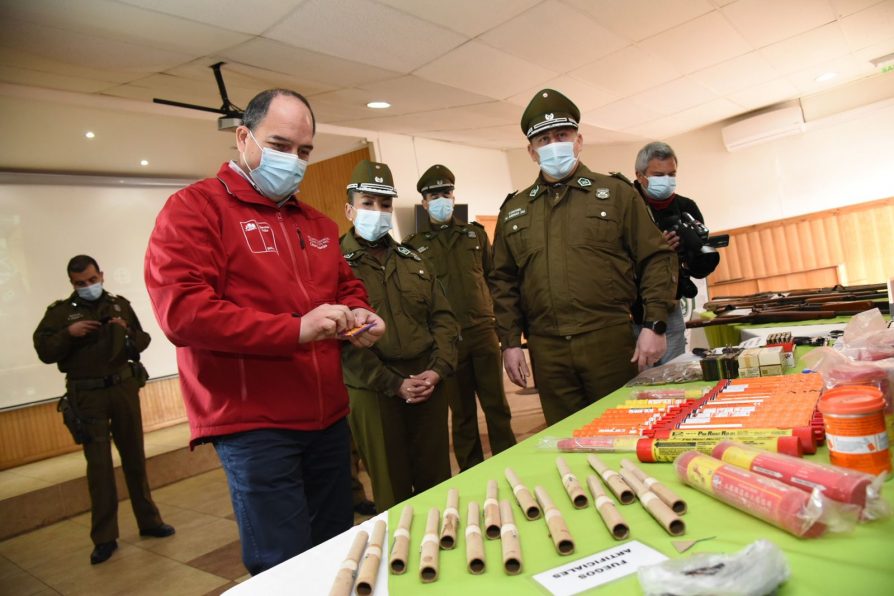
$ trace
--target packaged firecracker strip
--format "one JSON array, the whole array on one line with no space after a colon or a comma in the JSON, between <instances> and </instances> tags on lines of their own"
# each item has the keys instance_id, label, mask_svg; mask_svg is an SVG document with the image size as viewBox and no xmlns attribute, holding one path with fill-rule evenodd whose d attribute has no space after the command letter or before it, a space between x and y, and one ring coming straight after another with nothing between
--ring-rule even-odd
<instances>
[{"instance_id":1,"label":"packaged firecracker strip","mask_svg":"<svg viewBox=\"0 0 894 596\"><path fill-rule=\"evenodd\" d=\"M799 537L816 537L826 533L831 522L836 531L846 531L854 526L858 512L858 507L842 505L835 506L833 501L824 498L819 490L809 493L775 480L721 461L695 451L689 451L679 456L674 463L678 476L683 482L716 499L792 534Z\"/></svg>"},{"instance_id":2,"label":"packaged firecracker strip","mask_svg":"<svg viewBox=\"0 0 894 596\"><path fill-rule=\"evenodd\" d=\"M808 492L818 488L823 491L823 495L834 500L859 506L864 512L863 519L878 519L890 515L890 510L885 501L880 498L880 491L884 478L838 467L799 459L778 453L774 453L732 441L724 441L715 446L712 456L724 462L769 477Z\"/></svg>"}]
</instances>

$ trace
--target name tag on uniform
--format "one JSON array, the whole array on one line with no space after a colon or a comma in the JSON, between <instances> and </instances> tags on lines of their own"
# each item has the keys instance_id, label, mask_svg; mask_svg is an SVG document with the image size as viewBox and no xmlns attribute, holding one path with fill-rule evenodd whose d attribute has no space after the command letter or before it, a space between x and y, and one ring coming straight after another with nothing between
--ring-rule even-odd
<instances>
[{"instance_id":1,"label":"name tag on uniform","mask_svg":"<svg viewBox=\"0 0 894 596\"><path fill-rule=\"evenodd\" d=\"M527 209L519 207L521 208L516 208L512 210L508 213L504 219L504 222L506 222L521 216L526 215Z\"/></svg>"}]
</instances>

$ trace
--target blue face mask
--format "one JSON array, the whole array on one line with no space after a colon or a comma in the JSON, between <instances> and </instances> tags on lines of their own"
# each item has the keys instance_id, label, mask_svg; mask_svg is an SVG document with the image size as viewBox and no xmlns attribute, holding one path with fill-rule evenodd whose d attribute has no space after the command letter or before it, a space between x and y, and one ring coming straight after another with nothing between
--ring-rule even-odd
<instances>
[{"instance_id":1,"label":"blue face mask","mask_svg":"<svg viewBox=\"0 0 894 596\"><path fill-rule=\"evenodd\" d=\"M259 166L254 169L248 168L252 180L262 195L277 203L295 192L303 179L308 163L293 154L277 151L267 147L261 147L249 129L249 134L254 142L261 150L262 154ZM243 155L243 162L247 164Z\"/></svg>"},{"instance_id":2,"label":"blue face mask","mask_svg":"<svg viewBox=\"0 0 894 596\"><path fill-rule=\"evenodd\" d=\"M355 209L356 214L353 222L356 232L364 239L370 242L375 242L387 234L392 228L392 213L365 209Z\"/></svg>"},{"instance_id":3,"label":"blue face mask","mask_svg":"<svg viewBox=\"0 0 894 596\"><path fill-rule=\"evenodd\" d=\"M660 200L668 199L675 191L676 185L676 178L673 176L668 176L651 176L647 177L648 183L646 190L649 195L655 199Z\"/></svg>"},{"instance_id":4,"label":"blue face mask","mask_svg":"<svg viewBox=\"0 0 894 596\"><path fill-rule=\"evenodd\" d=\"M102 284L100 281L99 283L93 284L89 286L76 288L76 292L81 299L89 301L95 301L101 297L103 290Z\"/></svg>"},{"instance_id":5,"label":"blue face mask","mask_svg":"<svg viewBox=\"0 0 894 596\"><path fill-rule=\"evenodd\" d=\"M454 209L454 200L449 198L437 198L429 201L428 204L428 211L430 216L434 221L443 223L449 221L452 217Z\"/></svg>"},{"instance_id":6,"label":"blue face mask","mask_svg":"<svg viewBox=\"0 0 894 596\"><path fill-rule=\"evenodd\" d=\"M574 142L556 142L545 146L537 148L541 170L546 174L551 177L558 180L563 178L572 172L577 162L577 159L574 154Z\"/></svg>"}]
</instances>

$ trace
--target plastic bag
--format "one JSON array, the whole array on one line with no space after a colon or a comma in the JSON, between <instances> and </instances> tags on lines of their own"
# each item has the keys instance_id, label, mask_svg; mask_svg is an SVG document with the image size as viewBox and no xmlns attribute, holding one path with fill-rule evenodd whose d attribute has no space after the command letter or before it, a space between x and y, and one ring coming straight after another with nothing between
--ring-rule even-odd
<instances>
[{"instance_id":1,"label":"plastic bag","mask_svg":"<svg viewBox=\"0 0 894 596\"><path fill-rule=\"evenodd\" d=\"M635 453L637 444L641 437L637 435L604 435L600 436L564 438L556 437L545 437L540 439L537 446L539 450L567 452L604 453Z\"/></svg>"},{"instance_id":2,"label":"plastic bag","mask_svg":"<svg viewBox=\"0 0 894 596\"><path fill-rule=\"evenodd\" d=\"M842 338L835 344L835 349L851 359L861 361L873 361L894 358L894 328L888 328L887 323L879 309L875 308L853 316L846 326Z\"/></svg>"},{"instance_id":3,"label":"plastic bag","mask_svg":"<svg viewBox=\"0 0 894 596\"><path fill-rule=\"evenodd\" d=\"M781 550L774 544L765 540L758 540L735 554L697 554L684 559L668 560L659 564L640 567L638 573L640 583L647 596L662 596L667 594L693 596L763 596L773 592L790 577L790 568Z\"/></svg>"},{"instance_id":4,"label":"plastic bag","mask_svg":"<svg viewBox=\"0 0 894 596\"><path fill-rule=\"evenodd\" d=\"M673 362L645 370L624 385L626 386L653 385L676 383L684 383L703 380L703 375L699 359L687 362Z\"/></svg>"}]
</instances>

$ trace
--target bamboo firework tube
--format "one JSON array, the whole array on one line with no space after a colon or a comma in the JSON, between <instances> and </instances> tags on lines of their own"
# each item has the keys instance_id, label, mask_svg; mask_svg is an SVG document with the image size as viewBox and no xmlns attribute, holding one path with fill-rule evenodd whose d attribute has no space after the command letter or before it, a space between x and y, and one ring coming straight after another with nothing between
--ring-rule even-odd
<instances>
[{"instance_id":1,"label":"bamboo firework tube","mask_svg":"<svg viewBox=\"0 0 894 596\"><path fill-rule=\"evenodd\" d=\"M622 459L620 463L623 468L630 470L635 476L639 480L650 490L672 509L677 515L684 515L687 511L687 503L673 491L655 478L651 477L630 461L626 459Z\"/></svg>"},{"instance_id":2,"label":"bamboo firework tube","mask_svg":"<svg viewBox=\"0 0 894 596\"><path fill-rule=\"evenodd\" d=\"M632 504L635 500L635 494L619 474L608 468L601 459L594 455L590 454L587 459L592 468L601 476L610 490L614 494L621 504Z\"/></svg>"},{"instance_id":3,"label":"bamboo firework tube","mask_svg":"<svg viewBox=\"0 0 894 596\"><path fill-rule=\"evenodd\" d=\"M359 596L368 596L374 592L380 564L382 557L382 548L385 541L386 527L386 523L382 520L377 520L374 524L370 540L362 561L357 575L356 592Z\"/></svg>"},{"instance_id":4,"label":"bamboo firework tube","mask_svg":"<svg viewBox=\"0 0 894 596\"><path fill-rule=\"evenodd\" d=\"M439 571L439 542L437 533L440 516L440 512L438 508L434 507L429 510L425 532L421 545L420 572L420 577L423 583L430 583L437 580Z\"/></svg>"},{"instance_id":5,"label":"bamboo firework tube","mask_svg":"<svg viewBox=\"0 0 894 596\"><path fill-rule=\"evenodd\" d=\"M636 493L642 505L659 523L668 533L674 536L678 536L685 533L685 523L674 513L672 509L659 498L641 482L636 477L629 469L621 468L621 474L624 479L632 488Z\"/></svg>"},{"instance_id":6,"label":"bamboo firework tube","mask_svg":"<svg viewBox=\"0 0 894 596\"><path fill-rule=\"evenodd\" d=\"M520 543L518 531L514 522L514 517L510 503L507 499L500 502L501 518L501 536L502 554L504 570L507 575L517 575L522 571L523 563Z\"/></svg>"},{"instance_id":7,"label":"bamboo firework tube","mask_svg":"<svg viewBox=\"0 0 894 596\"><path fill-rule=\"evenodd\" d=\"M561 457L557 457L556 464L566 491L574 507L578 509L582 509L588 507L589 501L577 478L571 471L564 459Z\"/></svg>"},{"instance_id":8,"label":"bamboo firework tube","mask_svg":"<svg viewBox=\"0 0 894 596\"><path fill-rule=\"evenodd\" d=\"M485 556L483 539L479 521L480 511L477 502L471 501L468 505L468 512L465 532L466 540L466 545L467 567L469 572L473 574L482 574L485 570Z\"/></svg>"},{"instance_id":9,"label":"bamboo firework tube","mask_svg":"<svg viewBox=\"0 0 894 596\"><path fill-rule=\"evenodd\" d=\"M348 553L341 565L329 594L331 596L349 596L352 590L359 561L362 555L368 539L368 533L360 529L355 536Z\"/></svg>"},{"instance_id":10,"label":"bamboo firework tube","mask_svg":"<svg viewBox=\"0 0 894 596\"><path fill-rule=\"evenodd\" d=\"M440 534L440 548L447 550L453 549L456 544L456 535L459 524L459 514L458 510L459 502L459 497L457 489L449 489L448 494L446 507L444 511Z\"/></svg>"},{"instance_id":11,"label":"bamboo firework tube","mask_svg":"<svg viewBox=\"0 0 894 596\"><path fill-rule=\"evenodd\" d=\"M587 476L587 483L593 497L594 503L598 513L613 537L617 540L626 539L629 535L629 528L611 500L605 493L598 478L594 475Z\"/></svg>"},{"instance_id":12,"label":"bamboo firework tube","mask_svg":"<svg viewBox=\"0 0 894 596\"><path fill-rule=\"evenodd\" d=\"M485 534L488 539L496 539L500 537L500 527L501 523L500 514L500 506L498 500L498 485L496 480L488 480L487 487L486 498L484 502L484 514Z\"/></svg>"},{"instance_id":13,"label":"bamboo firework tube","mask_svg":"<svg viewBox=\"0 0 894 596\"><path fill-rule=\"evenodd\" d=\"M560 555L567 555L573 553L575 549L574 540L560 511L556 508L554 503L543 487L539 486L535 486L535 493L538 501L543 511L550 535L554 543L555 548Z\"/></svg>"},{"instance_id":14,"label":"bamboo firework tube","mask_svg":"<svg viewBox=\"0 0 894 596\"><path fill-rule=\"evenodd\" d=\"M541 515L541 511L529 490L519 479L515 472L510 468L505 468L505 475L512 489L517 501L525 516L529 520L533 520L538 519ZM501 515L503 510L501 505Z\"/></svg>"},{"instance_id":15,"label":"bamboo firework tube","mask_svg":"<svg viewBox=\"0 0 894 596\"><path fill-rule=\"evenodd\" d=\"M409 541L414 512L412 506L406 506L402 511L398 525L393 535L393 543L390 558L389 566L392 574L403 574L406 570L409 551Z\"/></svg>"}]
</instances>

